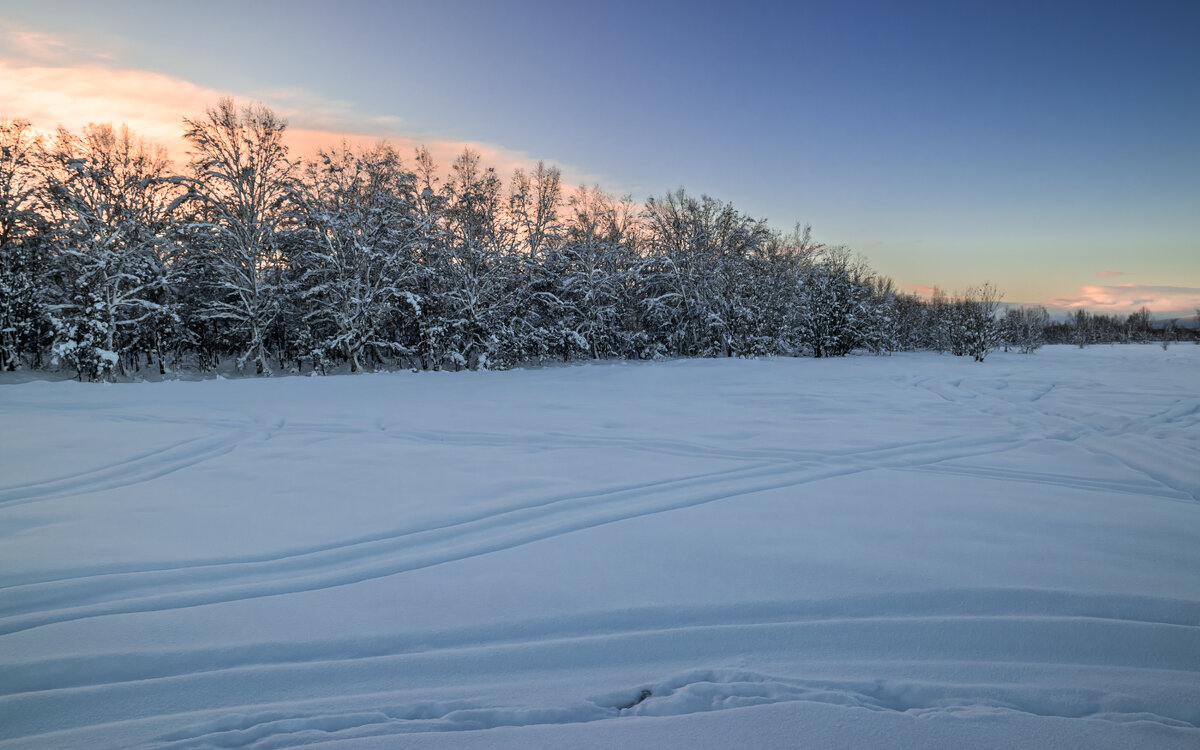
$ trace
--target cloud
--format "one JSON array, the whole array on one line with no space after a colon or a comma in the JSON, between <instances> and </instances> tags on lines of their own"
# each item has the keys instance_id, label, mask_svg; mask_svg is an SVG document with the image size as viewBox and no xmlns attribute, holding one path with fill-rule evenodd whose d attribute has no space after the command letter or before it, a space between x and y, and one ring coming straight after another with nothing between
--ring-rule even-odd
<instances>
[{"instance_id":1,"label":"cloud","mask_svg":"<svg viewBox=\"0 0 1200 750\"><path fill-rule=\"evenodd\" d=\"M11 24L0 23L0 40L9 52L8 57L31 64L71 64L86 61L109 60L109 54L86 49L72 44L60 37L31 30L19 28Z\"/></svg>"},{"instance_id":2,"label":"cloud","mask_svg":"<svg viewBox=\"0 0 1200 750\"><path fill-rule=\"evenodd\" d=\"M935 293L940 291L939 287L926 285L909 285L904 288L914 295L921 298L926 299L932 298Z\"/></svg>"},{"instance_id":3,"label":"cloud","mask_svg":"<svg viewBox=\"0 0 1200 750\"><path fill-rule=\"evenodd\" d=\"M1105 270L1101 270L1096 273L1097 276L1102 277L1113 277L1125 275L1125 272L1117 271Z\"/></svg>"},{"instance_id":4,"label":"cloud","mask_svg":"<svg viewBox=\"0 0 1200 750\"><path fill-rule=\"evenodd\" d=\"M184 155L182 117L203 111L206 104L213 103L221 96L219 92L164 75L142 71L116 70L91 64L64 66L25 65L6 59L0 59L0 100L7 109L0 116L29 120L38 129L50 132L60 125L76 131L89 122L125 123L138 135L162 144L177 158Z\"/></svg>"},{"instance_id":5,"label":"cloud","mask_svg":"<svg viewBox=\"0 0 1200 750\"><path fill-rule=\"evenodd\" d=\"M1080 287L1075 296L1053 298L1045 302L1048 307L1061 308L1068 310L1085 309L1091 312L1110 314L1126 314L1144 307L1155 314L1176 313L1190 314L1200 306L1200 288L1156 285L1123 284L1119 285L1093 285Z\"/></svg>"},{"instance_id":6,"label":"cloud","mask_svg":"<svg viewBox=\"0 0 1200 750\"><path fill-rule=\"evenodd\" d=\"M76 133L89 122L127 124L134 134L163 145L177 164L187 163L187 143L182 139L184 117L199 118L223 96L232 96L240 102L260 101L289 122L287 140L295 155L313 157L319 149L339 146L343 140L359 148L385 139L410 160L417 147L424 146L444 169L467 147L481 155L482 162L507 178L516 167L528 169L537 161L529 155L486 142L449 139L430 134L406 132L403 119L395 117L365 117L355 112L351 102L328 99L302 88L268 89L246 92L221 91L162 73L116 67L104 54L80 48L56 36L0 24L0 118L28 119L36 129L49 133L61 125ZM589 185L596 178L564 167L565 182Z\"/></svg>"}]
</instances>

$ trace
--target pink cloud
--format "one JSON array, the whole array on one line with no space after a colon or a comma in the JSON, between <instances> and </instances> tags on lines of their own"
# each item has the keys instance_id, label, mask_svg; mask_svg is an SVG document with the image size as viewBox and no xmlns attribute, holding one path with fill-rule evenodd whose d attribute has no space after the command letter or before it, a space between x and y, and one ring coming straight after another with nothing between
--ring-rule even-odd
<instances>
[{"instance_id":1,"label":"pink cloud","mask_svg":"<svg viewBox=\"0 0 1200 750\"><path fill-rule=\"evenodd\" d=\"M126 123L137 135L162 144L177 159L184 156L182 116L202 112L205 104L217 101L221 93L167 76L142 71L116 70L89 64L66 67L19 65L10 60L0 59L0 99L7 108L3 116L29 120L38 129L51 133L59 124L75 131L90 122Z\"/></svg>"},{"instance_id":2,"label":"pink cloud","mask_svg":"<svg viewBox=\"0 0 1200 750\"><path fill-rule=\"evenodd\" d=\"M1113 277L1125 275L1125 273L1120 271L1102 270L1096 273L1097 276L1102 277Z\"/></svg>"},{"instance_id":3,"label":"pink cloud","mask_svg":"<svg viewBox=\"0 0 1200 750\"><path fill-rule=\"evenodd\" d=\"M1127 314L1145 306L1151 313L1188 313L1200 307L1200 288L1156 285L1123 284L1119 285L1092 285L1080 287L1075 296L1053 298L1045 302L1046 306L1070 309L1084 309L1094 312Z\"/></svg>"},{"instance_id":4,"label":"pink cloud","mask_svg":"<svg viewBox=\"0 0 1200 750\"><path fill-rule=\"evenodd\" d=\"M88 50L72 44L60 37L36 31L20 28L10 23L0 22L0 40L10 52L9 57L31 64L66 64L89 60L109 60L110 54Z\"/></svg>"},{"instance_id":5,"label":"pink cloud","mask_svg":"<svg viewBox=\"0 0 1200 750\"><path fill-rule=\"evenodd\" d=\"M467 147L479 154L483 162L507 179L515 168L529 169L537 161L529 155L484 142L456 140L404 131L404 121L393 117L361 117L348 102L325 99L300 88L262 90L257 92L229 92L201 86L184 79L150 71L117 68L104 55L78 48L54 36L0 24L0 113L0 118L26 119L43 132L51 133L60 125L76 132L89 122L125 124L137 135L164 146L178 165L188 160L183 118L202 118L206 109L228 94L243 102L260 101L288 121L288 142L296 156L313 157L319 149L338 147L344 139L353 146L368 146L385 139L409 160L417 147L425 146L443 170ZM587 184L596 179L564 168L566 183Z\"/></svg>"},{"instance_id":6,"label":"pink cloud","mask_svg":"<svg viewBox=\"0 0 1200 750\"><path fill-rule=\"evenodd\" d=\"M914 295L921 298L930 299L939 288L935 286L923 285L908 285L904 288Z\"/></svg>"}]
</instances>

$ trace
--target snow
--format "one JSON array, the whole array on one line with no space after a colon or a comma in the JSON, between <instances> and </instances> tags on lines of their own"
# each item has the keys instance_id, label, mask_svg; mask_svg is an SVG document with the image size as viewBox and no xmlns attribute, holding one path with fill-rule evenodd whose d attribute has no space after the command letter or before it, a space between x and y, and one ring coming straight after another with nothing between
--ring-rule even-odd
<instances>
[{"instance_id":1,"label":"snow","mask_svg":"<svg viewBox=\"0 0 1200 750\"><path fill-rule=\"evenodd\" d=\"M984 364L930 354L843 358L599 363L508 372L414 373L100 385L44 381L0 386L0 748L95 747L814 747L969 747L1195 748L1200 737L1200 347L1121 346L992 355Z\"/></svg>"}]
</instances>

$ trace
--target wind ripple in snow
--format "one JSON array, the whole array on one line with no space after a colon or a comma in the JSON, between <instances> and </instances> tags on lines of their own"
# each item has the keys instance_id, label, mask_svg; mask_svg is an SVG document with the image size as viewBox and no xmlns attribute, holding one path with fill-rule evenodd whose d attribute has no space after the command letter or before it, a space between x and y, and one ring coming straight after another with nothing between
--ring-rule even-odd
<instances>
[{"instance_id":1,"label":"wind ripple in snow","mask_svg":"<svg viewBox=\"0 0 1200 750\"><path fill-rule=\"evenodd\" d=\"M174 748L224 747L283 748L343 739L437 732L472 731L506 727L585 723L637 716L650 717L678 716L779 703L825 703L844 707L925 716L944 714L982 716L1021 713L1037 716L1121 722L1148 722L1171 728L1195 730L1192 722L1158 714L1137 698L1086 688L1073 689L878 680L806 680L731 669L698 669L677 674L661 681L599 695L574 704L552 707L487 706L464 701L428 702L382 706L376 710L312 715L266 712L222 717L160 736L154 746Z\"/></svg>"}]
</instances>

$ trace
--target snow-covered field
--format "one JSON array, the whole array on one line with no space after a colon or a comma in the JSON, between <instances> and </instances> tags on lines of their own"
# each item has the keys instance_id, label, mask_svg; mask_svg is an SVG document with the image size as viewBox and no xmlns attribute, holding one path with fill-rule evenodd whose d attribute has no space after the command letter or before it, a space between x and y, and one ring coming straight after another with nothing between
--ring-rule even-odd
<instances>
[{"instance_id":1,"label":"snow-covered field","mask_svg":"<svg viewBox=\"0 0 1200 750\"><path fill-rule=\"evenodd\" d=\"M714 747L1195 748L1200 746L1200 346L1046 348L1035 355L995 354L983 364L928 353L845 359L594 364L496 373L431 373L99 385L38 381L0 388L0 747Z\"/></svg>"}]
</instances>

